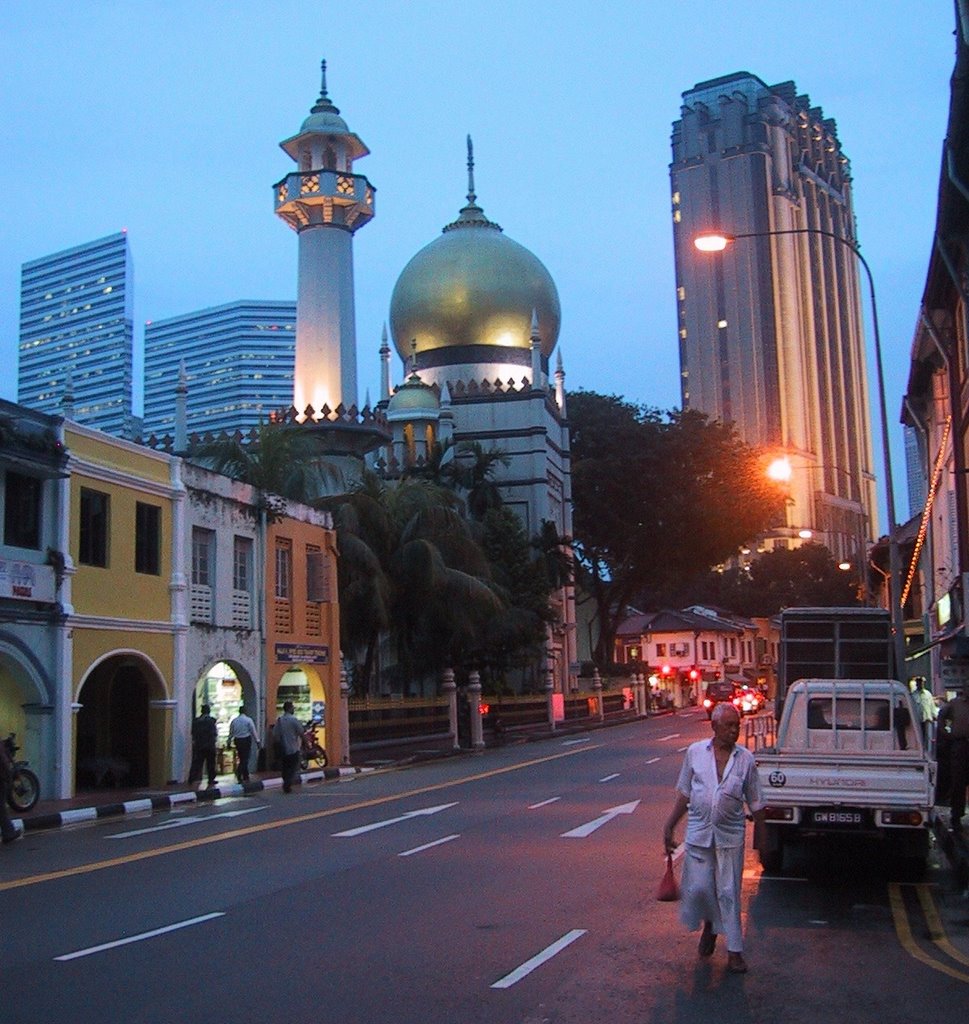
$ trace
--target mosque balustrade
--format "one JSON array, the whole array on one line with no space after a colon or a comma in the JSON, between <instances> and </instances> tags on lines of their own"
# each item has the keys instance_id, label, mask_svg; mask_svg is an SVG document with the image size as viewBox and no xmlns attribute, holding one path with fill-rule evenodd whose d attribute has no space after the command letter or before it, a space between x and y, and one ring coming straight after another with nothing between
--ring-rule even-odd
<instances>
[{"instance_id":1,"label":"mosque balustrade","mask_svg":"<svg viewBox=\"0 0 969 1024\"><path fill-rule=\"evenodd\" d=\"M295 228L308 223L308 210L317 206L324 222L342 223L352 226L370 219L374 213L375 190L365 176L330 170L313 170L291 173L274 185L275 197L275 211Z\"/></svg>"}]
</instances>

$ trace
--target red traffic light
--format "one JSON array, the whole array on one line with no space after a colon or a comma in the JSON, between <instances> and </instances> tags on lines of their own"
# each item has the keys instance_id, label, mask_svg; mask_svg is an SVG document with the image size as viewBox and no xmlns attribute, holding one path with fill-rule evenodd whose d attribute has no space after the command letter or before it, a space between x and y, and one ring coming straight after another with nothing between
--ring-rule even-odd
<instances>
[{"instance_id":1,"label":"red traffic light","mask_svg":"<svg viewBox=\"0 0 969 1024\"><path fill-rule=\"evenodd\" d=\"M672 670L671 666L665 663L661 668L661 674L664 676L668 676L671 674Z\"/></svg>"},{"instance_id":2,"label":"red traffic light","mask_svg":"<svg viewBox=\"0 0 969 1024\"><path fill-rule=\"evenodd\" d=\"M691 681L697 681L700 679L701 675L700 671L695 667L690 669L689 673L689 677Z\"/></svg>"}]
</instances>

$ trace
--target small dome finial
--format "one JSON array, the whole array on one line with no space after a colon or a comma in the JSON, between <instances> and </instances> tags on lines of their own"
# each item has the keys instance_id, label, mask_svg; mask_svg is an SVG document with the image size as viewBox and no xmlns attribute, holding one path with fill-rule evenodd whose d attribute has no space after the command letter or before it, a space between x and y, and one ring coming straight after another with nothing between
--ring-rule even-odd
<instances>
[{"instance_id":1,"label":"small dome finial","mask_svg":"<svg viewBox=\"0 0 969 1024\"><path fill-rule=\"evenodd\" d=\"M467 149L468 155L467 159L468 177L468 193L467 197L470 205L475 205L476 199L474 180L474 169L473 142L469 133L467 136Z\"/></svg>"},{"instance_id":2,"label":"small dome finial","mask_svg":"<svg viewBox=\"0 0 969 1024\"><path fill-rule=\"evenodd\" d=\"M321 76L322 80L321 89L321 98L327 98L326 73L327 62L324 58L321 62Z\"/></svg>"}]
</instances>

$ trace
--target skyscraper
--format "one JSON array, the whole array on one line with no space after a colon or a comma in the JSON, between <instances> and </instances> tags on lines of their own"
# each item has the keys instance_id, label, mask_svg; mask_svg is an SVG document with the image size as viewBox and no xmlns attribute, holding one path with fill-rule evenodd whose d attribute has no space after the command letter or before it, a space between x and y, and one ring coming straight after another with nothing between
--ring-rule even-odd
<instances>
[{"instance_id":1,"label":"skyscraper","mask_svg":"<svg viewBox=\"0 0 969 1024\"><path fill-rule=\"evenodd\" d=\"M133 336L132 301L133 270L125 231L26 263L22 267L18 390L19 403L47 413L65 412L78 422L122 437L131 433Z\"/></svg>"},{"instance_id":2,"label":"skyscraper","mask_svg":"<svg viewBox=\"0 0 969 1024\"><path fill-rule=\"evenodd\" d=\"M144 407L143 437L173 435L175 420L175 391L183 361L187 376L187 428L190 433L248 430L271 413L289 408L292 402L296 312L295 301L239 301L167 319L148 322L145 328Z\"/></svg>"},{"instance_id":3,"label":"skyscraper","mask_svg":"<svg viewBox=\"0 0 969 1024\"><path fill-rule=\"evenodd\" d=\"M794 546L809 536L827 545L837 557L857 557L864 541L878 535L862 312L856 255L838 237L856 246L850 167L832 121L790 82L769 86L752 74L741 72L701 83L684 93L680 119L673 123L671 168L682 406L734 424L747 443L763 447L786 467L790 497L783 522L768 541L768 546ZM757 235L735 240L724 253L699 253L692 244L697 235L713 230L729 235Z\"/></svg>"}]
</instances>

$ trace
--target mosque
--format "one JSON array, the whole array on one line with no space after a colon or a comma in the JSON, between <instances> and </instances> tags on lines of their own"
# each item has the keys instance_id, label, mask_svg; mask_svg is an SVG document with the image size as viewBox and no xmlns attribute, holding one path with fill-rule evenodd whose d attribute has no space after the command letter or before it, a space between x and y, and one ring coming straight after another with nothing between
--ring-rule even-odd
<instances>
[{"instance_id":1,"label":"mosque","mask_svg":"<svg viewBox=\"0 0 969 1024\"><path fill-rule=\"evenodd\" d=\"M318 434L322 452L342 462L347 474L365 462L391 479L429 457L435 445L449 445L458 453L464 441L505 455L494 474L505 504L515 512L533 537L549 522L561 538L572 536L569 433L566 415L565 376L560 352L553 373L549 370L560 330L560 303L554 282L542 262L486 216L475 195L473 149L468 138L468 194L456 219L406 263L390 299L390 336L406 378L395 384L386 327L380 351L382 392L374 410L358 411L352 241L354 233L375 215L375 189L354 163L370 152L328 96L324 61L321 93L297 134L280 144L298 167L274 186L276 213L298 233L298 271L294 406L304 425ZM569 585L553 597L557 617L548 637L554 691L565 694L576 686L575 590Z\"/></svg>"}]
</instances>

